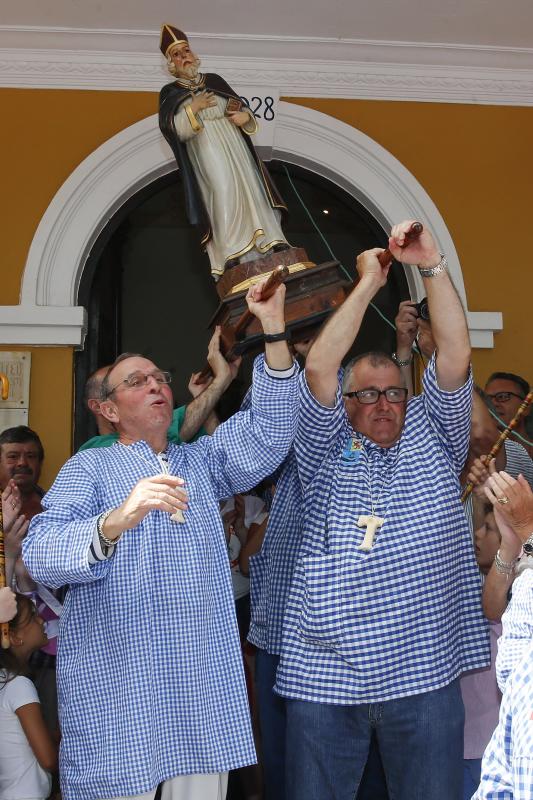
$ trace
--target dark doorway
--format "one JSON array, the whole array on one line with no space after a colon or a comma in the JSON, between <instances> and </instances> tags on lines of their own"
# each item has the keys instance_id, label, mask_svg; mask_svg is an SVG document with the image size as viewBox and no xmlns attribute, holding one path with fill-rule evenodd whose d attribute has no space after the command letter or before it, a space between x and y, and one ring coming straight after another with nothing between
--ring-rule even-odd
<instances>
[{"instance_id":1,"label":"dark doorway","mask_svg":"<svg viewBox=\"0 0 533 800\"><path fill-rule=\"evenodd\" d=\"M206 326L219 303L206 254L200 253L198 233L186 221L180 176L177 171L157 180L129 199L108 223L92 250L83 273L77 302L88 309L88 330L84 350L76 355L75 448L96 432L92 417L83 406L83 386L89 374L125 351L142 353L173 374L173 388L176 405L190 401L187 386L190 375L204 366L210 333ZM353 280L356 254L373 246L386 246L387 236L377 221L360 203L329 181L303 168L272 161L269 168L289 208L289 220L284 230L291 244L305 248L311 260L318 264L336 257ZM395 350L394 331L373 307L368 309L353 354L371 349ZM393 322L399 302L410 297L404 271L400 265L394 265L387 285L376 296L375 305L386 319ZM249 358L225 403L224 416L234 410L247 386L252 365Z\"/></svg>"}]
</instances>

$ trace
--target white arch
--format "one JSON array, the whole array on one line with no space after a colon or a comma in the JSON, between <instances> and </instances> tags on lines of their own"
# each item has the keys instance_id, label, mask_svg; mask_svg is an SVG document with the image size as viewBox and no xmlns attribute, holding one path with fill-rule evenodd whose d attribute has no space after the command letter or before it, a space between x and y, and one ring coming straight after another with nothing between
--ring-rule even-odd
<instances>
[{"instance_id":1,"label":"white arch","mask_svg":"<svg viewBox=\"0 0 533 800\"><path fill-rule=\"evenodd\" d=\"M23 277L20 306L0 307L0 342L23 344L63 344L82 345L85 331L85 310L76 305L80 279L91 248L107 222L129 197L154 180L176 168L172 153L161 135L155 114L127 128L104 143L79 165L60 188L43 216L31 244ZM356 129L317 111L280 101L272 156L306 167L336 183L365 205L386 230L394 221L410 217L425 220L437 236L441 249L447 253L452 277L467 310L467 303L461 269L454 244L441 215L429 196L407 169L385 149ZM472 344L479 347L492 347L494 330L502 329L501 316L498 312L467 312ZM417 271L408 269L407 274L412 297L420 299L424 291Z\"/></svg>"}]
</instances>

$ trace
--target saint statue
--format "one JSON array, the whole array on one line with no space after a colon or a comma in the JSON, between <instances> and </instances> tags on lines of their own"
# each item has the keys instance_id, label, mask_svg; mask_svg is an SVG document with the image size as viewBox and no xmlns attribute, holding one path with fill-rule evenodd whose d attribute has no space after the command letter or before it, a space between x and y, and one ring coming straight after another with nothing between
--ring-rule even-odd
<instances>
[{"instance_id":1,"label":"saint statue","mask_svg":"<svg viewBox=\"0 0 533 800\"><path fill-rule=\"evenodd\" d=\"M190 48L186 34L166 23L161 30L160 48L167 60L169 71L176 79L162 88L160 95L159 125L177 160L184 185L188 220L200 229L202 246L207 250L214 278L221 276L226 268L289 247L281 227L281 216L287 209L263 163L259 158L249 137L258 129L254 115L237 94L219 75L199 72L200 61Z\"/></svg>"}]
</instances>

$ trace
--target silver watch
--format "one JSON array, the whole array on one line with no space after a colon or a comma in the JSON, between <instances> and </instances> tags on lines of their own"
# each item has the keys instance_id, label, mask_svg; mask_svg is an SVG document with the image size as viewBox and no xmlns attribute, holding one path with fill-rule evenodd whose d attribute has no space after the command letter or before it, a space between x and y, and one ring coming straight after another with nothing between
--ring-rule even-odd
<instances>
[{"instance_id":1,"label":"silver watch","mask_svg":"<svg viewBox=\"0 0 533 800\"><path fill-rule=\"evenodd\" d=\"M438 264L433 267L429 268L418 266L419 272L423 278L431 278L446 271L448 266L448 262L446 256L442 253L440 253L441 258Z\"/></svg>"},{"instance_id":2,"label":"silver watch","mask_svg":"<svg viewBox=\"0 0 533 800\"><path fill-rule=\"evenodd\" d=\"M399 358L396 352L393 352L391 357L394 362L395 362L397 366L402 367L408 366L412 363L413 357L412 351L410 354L408 358L408 359L403 360Z\"/></svg>"},{"instance_id":3,"label":"silver watch","mask_svg":"<svg viewBox=\"0 0 533 800\"><path fill-rule=\"evenodd\" d=\"M524 552L528 557L533 556L533 532L523 544L523 550Z\"/></svg>"}]
</instances>

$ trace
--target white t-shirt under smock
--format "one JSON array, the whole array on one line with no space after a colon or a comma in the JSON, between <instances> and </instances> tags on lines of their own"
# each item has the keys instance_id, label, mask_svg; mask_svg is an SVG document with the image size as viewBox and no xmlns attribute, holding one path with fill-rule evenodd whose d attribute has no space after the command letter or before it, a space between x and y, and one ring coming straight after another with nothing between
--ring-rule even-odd
<instances>
[{"instance_id":1,"label":"white t-shirt under smock","mask_svg":"<svg viewBox=\"0 0 533 800\"><path fill-rule=\"evenodd\" d=\"M4 675L0 671L0 800L45 800L51 792L51 776L39 764L30 746L16 713L17 709L27 704L39 702L36 688L28 678L20 676L16 677L4 684L2 683Z\"/></svg>"}]
</instances>

